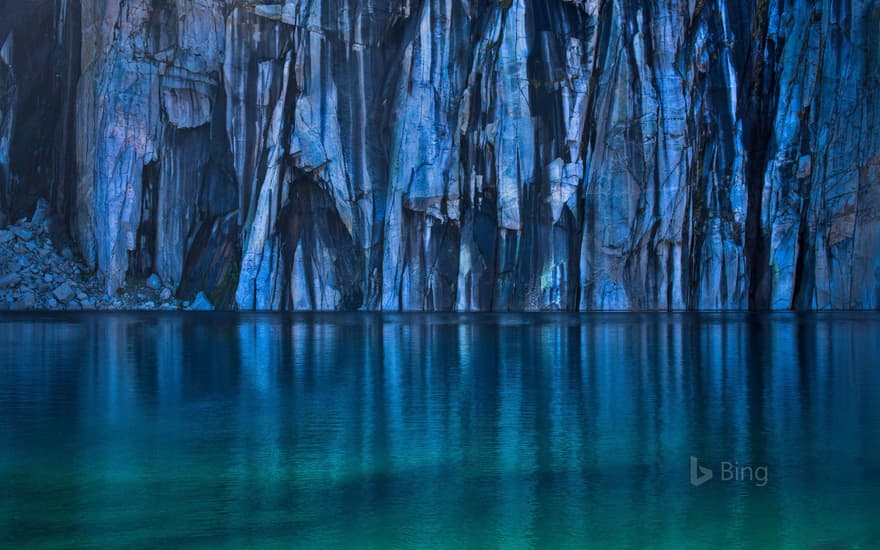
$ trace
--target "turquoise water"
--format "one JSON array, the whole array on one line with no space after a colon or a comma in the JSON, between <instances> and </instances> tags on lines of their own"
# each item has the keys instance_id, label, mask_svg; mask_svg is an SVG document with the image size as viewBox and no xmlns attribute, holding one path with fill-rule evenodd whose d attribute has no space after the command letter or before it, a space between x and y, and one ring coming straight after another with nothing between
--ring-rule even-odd
<instances>
[{"instance_id":1,"label":"turquoise water","mask_svg":"<svg viewBox=\"0 0 880 550\"><path fill-rule=\"evenodd\" d=\"M880 548L880 314L755 315L627 314L601 315L351 315L97 314L0 316L0 547L273 547L449 548L592 547L703 548L707 547ZM690 482L691 456L714 475L699 487Z\"/></svg>"}]
</instances>

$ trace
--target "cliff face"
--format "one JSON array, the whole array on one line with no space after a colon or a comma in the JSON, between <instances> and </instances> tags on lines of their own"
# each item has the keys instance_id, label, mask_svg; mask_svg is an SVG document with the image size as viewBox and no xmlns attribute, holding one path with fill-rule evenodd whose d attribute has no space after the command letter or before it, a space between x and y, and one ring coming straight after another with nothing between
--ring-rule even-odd
<instances>
[{"instance_id":1,"label":"cliff face","mask_svg":"<svg viewBox=\"0 0 880 550\"><path fill-rule=\"evenodd\" d=\"M784 1L666 0L289 0L283 3L194 0L0 0L0 210L7 219L19 217L46 195L111 294L129 278L155 272L184 298L204 289L217 304L246 309L525 310L879 308L880 287L880 2L863 0Z\"/></svg>"}]
</instances>

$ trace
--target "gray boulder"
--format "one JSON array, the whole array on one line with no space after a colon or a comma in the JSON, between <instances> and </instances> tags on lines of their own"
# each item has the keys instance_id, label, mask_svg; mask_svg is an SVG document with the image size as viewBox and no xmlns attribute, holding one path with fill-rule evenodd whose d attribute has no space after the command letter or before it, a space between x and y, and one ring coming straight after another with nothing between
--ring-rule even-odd
<instances>
[{"instance_id":1,"label":"gray boulder","mask_svg":"<svg viewBox=\"0 0 880 550\"><path fill-rule=\"evenodd\" d=\"M12 305L11 309L16 310L25 310L33 308L36 300L35 296L33 292L26 292L16 301Z\"/></svg>"},{"instance_id":2,"label":"gray boulder","mask_svg":"<svg viewBox=\"0 0 880 550\"><path fill-rule=\"evenodd\" d=\"M64 283L54 289L53 294L57 300L63 303L67 303L74 299L75 295L74 289L71 287L70 283L65 281Z\"/></svg>"},{"instance_id":3,"label":"gray boulder","mask_svg":"<svg viewBox=\"0 0 880 550\"><path fill-rule=\"evenodd\" d=\"M210 311L214 310L214 308L207 296L203 292L199 292L192 303L189 309L195 311Z\"/></svg>"},{"instance_id":4,"label":"gray boulder","mask_svg":"<svg viewBox=\"0 0 880 550\"><path fill-rule=\"evenodd\" d=\"M50 213L50 205L45 199L41 198L37 200L35 209L30 221L33 227L40 228L48 221Z\"/></svg>"},{"instance_id":5,"label":"gray boulder","mask_svg":"<svg viewBox=\"0 0 880 550\"><path fill-rule=\"evenodd\" d=\"M162 282L159 276L154 273L149 276L146 281L146 285L150 288L154 290L159 290L162 286Z\"/></svg>"},{"instance_id":6,"label":"gray boulder","mask_svg":"<svg viewBox=\"0 0 880 550\"><path fill-rule=\"evenodd\" d=\"M20 276L16 273L11 273L0 276L0 288L8 288L16 286L20 281Z\"/></svg>"},{"instance_id":7,"label":"gray boulder","mask_svg":"<svg viewBox=\"0 0 880 550\"><path fill-rule=\"evenodd\" d=\"M10 227L10 231L19 239L23 241L27 242L31 241L34 237L34 232L26 228L15 225Z\"/></svg>"}]
</instances>

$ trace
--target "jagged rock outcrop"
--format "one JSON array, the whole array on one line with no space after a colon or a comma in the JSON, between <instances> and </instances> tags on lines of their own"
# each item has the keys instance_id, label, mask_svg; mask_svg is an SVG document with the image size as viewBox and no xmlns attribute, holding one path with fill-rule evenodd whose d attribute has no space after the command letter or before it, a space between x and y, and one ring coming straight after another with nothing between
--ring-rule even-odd
<instances>
[{"instance_id":1,"label":"jagged rock outcrop","mask_svg":"<svg viewBox=\"0 0 880 550\"><path fill-rule=\"evenodd\" d=\"M111 295L130 278L154 273L188 300L204 289L213 305L245 309L533 310L880 308L880 69L871 59L880 52L880 2L848 0L797 1L565 0L291 0L274 2L191 0L44 0L22 3L0 2L0 212L15 219L46 195ZM13 53L39 46L36 67ZM43 101L47 116L28 124L30 110ZM44 36L26 32L43 23Z\"/></svg>"}]
</instances>

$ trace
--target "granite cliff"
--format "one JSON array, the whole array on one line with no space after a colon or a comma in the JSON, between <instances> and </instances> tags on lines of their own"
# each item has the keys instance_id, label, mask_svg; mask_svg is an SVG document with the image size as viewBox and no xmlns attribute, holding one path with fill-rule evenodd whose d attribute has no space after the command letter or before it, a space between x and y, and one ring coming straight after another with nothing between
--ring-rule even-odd
<instances>
[{"instance_id":1,"label":"granite cliff","mask_svg":"<svg viewBox=\"0 0 880 550\"><path fill-rule=\"evenodd\" d=\"M289 0L281 2L185 0L0 0L0 226L28 215L40 197L48 200L58 231L68 231L107 294L154 273L183 300L203 291L220 307L278 310L333 309L431 310L880 309L880 0Z\"/></svg>"}]
</instances>

